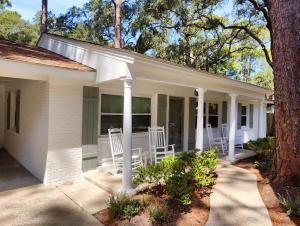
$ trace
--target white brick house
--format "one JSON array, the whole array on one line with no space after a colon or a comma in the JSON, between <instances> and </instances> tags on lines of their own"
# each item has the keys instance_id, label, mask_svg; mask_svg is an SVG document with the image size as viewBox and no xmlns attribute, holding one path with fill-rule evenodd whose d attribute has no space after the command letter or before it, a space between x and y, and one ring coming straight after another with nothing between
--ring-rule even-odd
<instances>
[{"instance_id":1,"label":"white brick house","mask_svg":"<svg viewBox=\"0 0 300 226\"><path fill-rule=\"evenodd\" d=\"M176 150L190 150L196 147L202 150L208 147L205 124L212 123L214 135L220 134L220 125L225 122L230 125L229 157L234 159L234 143L236 134L243 137L244 142L266 136L266 106L265 95L272 93L272 91L238 81L162 61L129 51L110 48L47 34L43 34L38 43L39 48L27 48L3 42L8 51L0 51L0 105L2 112L0 116L0 144L38 178L45 183L53 183L80 177L83 171L97 168L108 169L111 164L111 156L108 142L107 129L111 127L122 127L132 123L132 131L128 131L124 127L124 134L128 139L124 149L129 150L133 147L142 147L144 151L148 151L148 136L146 130L147 126L164 125L169 143L176 143ZM133 101L133 112L123 112L123 108L129 100ZM124 97L124 86L128 93ZM10 94L10 104L6 103ZM197 89L199 96L194 96ZM9 51L12 45L15 49ZM8 121L8 107L10 116Z\"/></svg>"}]
</instances>

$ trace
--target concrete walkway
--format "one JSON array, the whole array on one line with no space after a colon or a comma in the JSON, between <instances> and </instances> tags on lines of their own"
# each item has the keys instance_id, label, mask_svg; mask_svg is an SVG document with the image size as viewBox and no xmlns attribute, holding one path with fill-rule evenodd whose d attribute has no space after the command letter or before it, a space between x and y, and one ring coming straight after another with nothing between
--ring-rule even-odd
<instances>
[{"instance_id":1,"label":"concrete walkway","mask_svg":"<svg viewBox=\"0 0 300 226\"><path fill-rule=\"evenodd\" d=\"M19 163L5 151L0 150L0 226L52 226L56 225L65 226L101 226L102 224L95 218L91 214L101 210L105 204L105 199L109 198L107 193L84 179L56 186L46 186L42 184L33 176Z\"/></svg>"},{"instance_id":2,"label":"concrete walkway","mask_svg":"<svg viewBox=\"0 0 300 226\"><path fill-rule=\"evenodd\" d=\"M217 171L218 177L216 181L216 184L213 188L213 192L211 196L210 206L211 206L209 218L206 226L272 226L272 224L267 210L260 196L257 186L257 179L255 175L244 169L230 165L229 163L221 159Z\"/></svg>"}]
</instances>

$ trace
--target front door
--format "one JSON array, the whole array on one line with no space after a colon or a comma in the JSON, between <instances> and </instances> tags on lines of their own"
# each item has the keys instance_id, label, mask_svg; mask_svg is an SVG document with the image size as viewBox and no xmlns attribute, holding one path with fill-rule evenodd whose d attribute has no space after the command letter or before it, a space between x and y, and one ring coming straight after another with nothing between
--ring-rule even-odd
<instances>
[{"instance_id":1,"label":"front door","mask_svg":"<svg viewBox=\"0 0 300 226\"><path fill-rule=\"evenodd\" d=\"M170 96L169 99L169 115L168 136L168 143L171 144L175 144L175 150L178 151L182 151L183 147L183 132L184 112L184 98L180 97L174 97Z\"/></svg>"}]
</instances>

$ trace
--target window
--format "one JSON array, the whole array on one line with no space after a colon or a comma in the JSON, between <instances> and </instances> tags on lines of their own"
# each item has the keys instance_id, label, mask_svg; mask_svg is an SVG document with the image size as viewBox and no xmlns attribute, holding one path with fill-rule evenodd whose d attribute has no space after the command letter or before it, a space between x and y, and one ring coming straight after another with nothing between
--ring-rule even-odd
<instances>
[{"instance_id":1,"label":"window","mask_svg":"<svg viewBox=\"0 0 300 226\"><path fill-rule=\"evenodd\" d=\"M208 117L208 123L211 124L212 129L213 128L217 128L218 126L219 115L218 114L218 104L210 103L209 102Z\"/></svg>"},{"instance_id":2,"label":"window","mask_svg":"<svg viewBox=\"0 0 300 226\"><path fill-rule=\"evenodd\" d=\"M109 128L123 128L123 96L102 94L101 97L101 123L100 134L103 135L108 133ZM132 132L144 132L148 130L148 128L151 124L151 98L143 97L133 97L132 102Z\"/></svg>"},{"instance_id":3,"label":"window","mask_svg":"<svg viewBox=\"0 0 300 226\"><path fill-rule=\"evenodd\" d=\"M247 126L247 106L242 106L241 109L241 126Z\"/></svg>"},{"instance_id":4,"label":"window","mask_svg":"<svg viewBox=\"0 0 300 226\"><path fill-rule=\"evenodd\" d=\"M21 93L20 90L15 91L17 92L8 92L7 99L7 129L10 130L14 131L17 133L19 133L20 129L20 97Z\"/></svg>"}]
</instances>

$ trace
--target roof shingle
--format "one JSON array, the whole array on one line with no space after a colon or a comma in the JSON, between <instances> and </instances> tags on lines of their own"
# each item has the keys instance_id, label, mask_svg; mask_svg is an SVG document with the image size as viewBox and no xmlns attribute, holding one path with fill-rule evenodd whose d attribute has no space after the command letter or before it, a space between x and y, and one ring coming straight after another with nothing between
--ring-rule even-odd
<instances>
[{"instance_id":1,"label":"roof shingle","mask_svg":"<svg viewBox=\"0 0 300 226\"><path fill-rule=\"evenodd\" d=\"M6 40L0 39L0 58L31 63L57 67L75 70L90 72L94 72L96 70L89 67L71 60L66 58L62 56L39 47L32 47L25 45L17 44Z\"/></svg>"}]
</instances>

